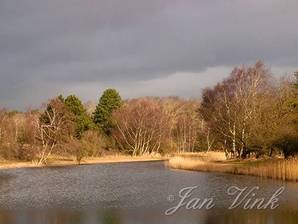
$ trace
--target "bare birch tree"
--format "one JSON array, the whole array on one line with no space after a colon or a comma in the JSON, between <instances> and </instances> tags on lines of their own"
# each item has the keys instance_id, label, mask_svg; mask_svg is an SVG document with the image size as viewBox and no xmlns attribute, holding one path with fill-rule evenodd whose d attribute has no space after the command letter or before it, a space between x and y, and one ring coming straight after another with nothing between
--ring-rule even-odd
<instances>
[{"instance_id":1,"label":"bare birch tree","mask_svg":"<svg viewBox=\"0 0 298 224\"><path fill-rule=\"evenodd\" d=\"M65 136L69 136L70 132L74 131L73 125L69 116L71 116L66 108L64 104L59 98L55 98L49 102L45 111L40 117L35 120L35 126L37 130L36 137L40 144L40 147L37 147L38 153L38 158L37 163L38 165L46 163L49 157L52 153L56 146L64 140Z\"/></svg>"},{"instance_id":2,"label":"bare birch tree","mask_svg":"<svg viewBox=\"0 0 298 224\"><path fill-rule=\"evenodd\" d=\"M262 106L258 99L263 96L269 85L270 73L261 62L257 62L254 66L246 68L244 66L233 70L229 78L218 84L212 89L206 89L203 93L203 99L200 112L205 121L206 121L213 132L217 133L220 137L222 144L229 147L226 148L232 157L246 157L249 139L252 131L249 127L251 122L255 117L256 109Z\"/></svg>"},{"instance_id":3,"label":"bare birch tree","mask_svg":"<svg viewBox=\"0 0 298 224\"><path fill-rule=\"evenodd\" d=\"M169 122L168 118L164 112L163 108L159 99L145 98L141 98L143 99L130 100L124 103L121 108L116 111L113 115L114 121L115 119L116 129L113 134L116 141L121 148L129 152L134 156L153 153L157 153L161 152L161 147L168 135L169 130L168 123Z\"/></svg>"}]
</instances>

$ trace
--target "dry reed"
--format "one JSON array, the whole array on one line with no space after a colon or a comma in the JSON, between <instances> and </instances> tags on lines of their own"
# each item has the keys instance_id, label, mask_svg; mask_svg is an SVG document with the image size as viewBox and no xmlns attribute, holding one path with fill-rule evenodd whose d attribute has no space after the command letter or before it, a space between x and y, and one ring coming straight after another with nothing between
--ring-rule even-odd
<instances>
[{"instance_id":1,"label":"dry reed","mask_svg":"<svg viewBox=\"0 0 298 224\"><path fill-rule=\"evenodd\" d=\"M178 169L193 170L197 171L216 172L222 172L236 174L257 176L261 177L266 178L278 179L286 181L298 181L298 159L291 159L287 160L283 159L252 160L234 161L213 161L212 159L208 160L204 159L203 161L199 156L190 157L190 156L177 156L172 158L167 162L167 166L171 168Z\"/></svg>"}]
</instances>

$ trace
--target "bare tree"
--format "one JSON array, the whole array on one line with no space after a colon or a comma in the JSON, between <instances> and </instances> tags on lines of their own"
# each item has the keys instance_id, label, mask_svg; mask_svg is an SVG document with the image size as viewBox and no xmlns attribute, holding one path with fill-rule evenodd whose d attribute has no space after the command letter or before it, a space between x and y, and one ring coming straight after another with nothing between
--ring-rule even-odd
<instances>
[{"instance_id":1,"label":"bare tree","mask_svg":"<svg viewBox=\"0 0 298 224\"><path fill-rule=\"evenodd\" d=\"M38 159L37 164L42 164L46 163L49 157L57 145L63 141L65 137L70 135L70 132L74 132L73 124L71 121L70 115L63 102L59 98L55 98L49 102L45 111L40 117L35 120L35 126L37 130L36 139L40 142L40 147L38 147Z\"/></svg>"},{"instance_id":2,"label":"bare tree","mask_svg":"<svg viewBox=\"0 0 298 224\"><path fill-rule=\"evenodd\" d=\"M10 112L4 109L3 109L1 110L0 111L0 151L1 157L5 159L18 159L18 149L17 142L19 125L15 121L14 116L15 118L15 112Z\"/></svg>"},{"instance_id":3,"label":"bare tree","mask_svg":"<svg viewBox=\"0 0 298 224\"><path fill-rule=\"evenodd\" d=\"M197 101L191 100L187 100L189 101L183 100L185 101L180 101L180 107L178 107L176 111L176 115L174 123L175 124L173 129L172 134L177 146L177 151L180 152L193 152L197 141L197 137L199 129L200 122L197 111L199 107L199 103Z\"/></svg>"},{"instance_id":4,"label":"bare tree","mask_svg":"<svg viewBox=\"0 0 298 224\"><path fill-rule=\"evenodd\" d=\"M231 156L242 157L246 157L247 151L247 145L251 136L251 130L249 126L252 120L254 120L257 108L261 106L259 98L263 97L269 85L270 73L260 61L253 66L246 68L245 67L235 68L232 72L229 78L225 79L222 83L217 84L213 89L206 89L203 93L203 99L200 111L201 115L208 124L212 131L219 135L223 145L230 145L226 148L231 154Z\"/></svg>"},{"instance_id":5,"label":"bare tree","mask_svg":"<svg viewBox=\"0 0 298 224\"><path fill-rule=\"evenodd\" d=\"M141 155L151 153L155 153L160 152L163 143L168 136L169 130L169 122L168 118L164 112L160 99L145 98L141 98L143 99L130 100L124 103L121 108L114 113L113 116L117 128L116 129L113 134L114 138L121 148L128 151L133 155Z\"/></svg>"}]
</instances>

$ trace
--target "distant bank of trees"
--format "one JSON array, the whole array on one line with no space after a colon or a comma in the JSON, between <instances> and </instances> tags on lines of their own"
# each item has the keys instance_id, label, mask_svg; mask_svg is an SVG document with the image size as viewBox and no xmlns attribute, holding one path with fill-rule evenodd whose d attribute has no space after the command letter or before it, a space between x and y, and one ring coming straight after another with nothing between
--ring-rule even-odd
<instances>
[{"instance_id":1,"label":"distant bank of trees","mask_svg":"<svg viewBox=\"0 0 298 224\"><path fill-rule=\"evenodd\" d=\"M135 155L216 150L223 150L230 158L241 158L267 156L283 153L286 157L295 155L298 151L298 72L291 77L278 80L274 79L263 63L259 62L250 67L238 67L233 70L230 76L215 86L204 90L201 99L186 100L176 97L146 97L128 100L122 100L118 92L112 88L104 91L92 113L86 113L91 109L85 107L78 97L72 95L67 97L59 96L50 100L42 109L29 111L22 113L0 110L0 158L11 160L32 160L39 164L46 164L50 155L74 156L79 163L85 156L100 156L107 151L111 150Z\"/></svg>"}]
</instances>

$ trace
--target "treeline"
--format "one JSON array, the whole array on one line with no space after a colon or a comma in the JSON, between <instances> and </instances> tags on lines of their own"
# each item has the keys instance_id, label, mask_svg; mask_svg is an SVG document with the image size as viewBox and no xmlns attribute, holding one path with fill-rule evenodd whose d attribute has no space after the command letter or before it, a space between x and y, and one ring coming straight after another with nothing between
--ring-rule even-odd
<instances>
[{"instance_id":1,"label":"treeline","mask_svg":"<svg viewBox=\"0 0 298 224\"><path fill-rule=\"evenodd\" d=\"M134 156L148 154L163 154L181 152L189 152L215 150L224 150L228 156L235 158L245 158L251 156L272 156L283 153L286 157L295 155L298 151L298 94L298 73L290 79L275 80L263 64L259 62L253 66L235 68L229 77L216 85L203 91L201 100L187 100L176 97L147 97L128 100L122 100L118 92L113 89L105 90L92 113L87 113L91 110L85 107L78 97L73 95L65 97L61 96L52 99L39 110L32 110L22 113L0 110L0 155L3 159L14 160L32 160L39 164L46 164L49 158L53 154L64 156L74 156L79 163L86 156L97 157L108 151L128 153Z\"/></svg>"}]
</instances>

